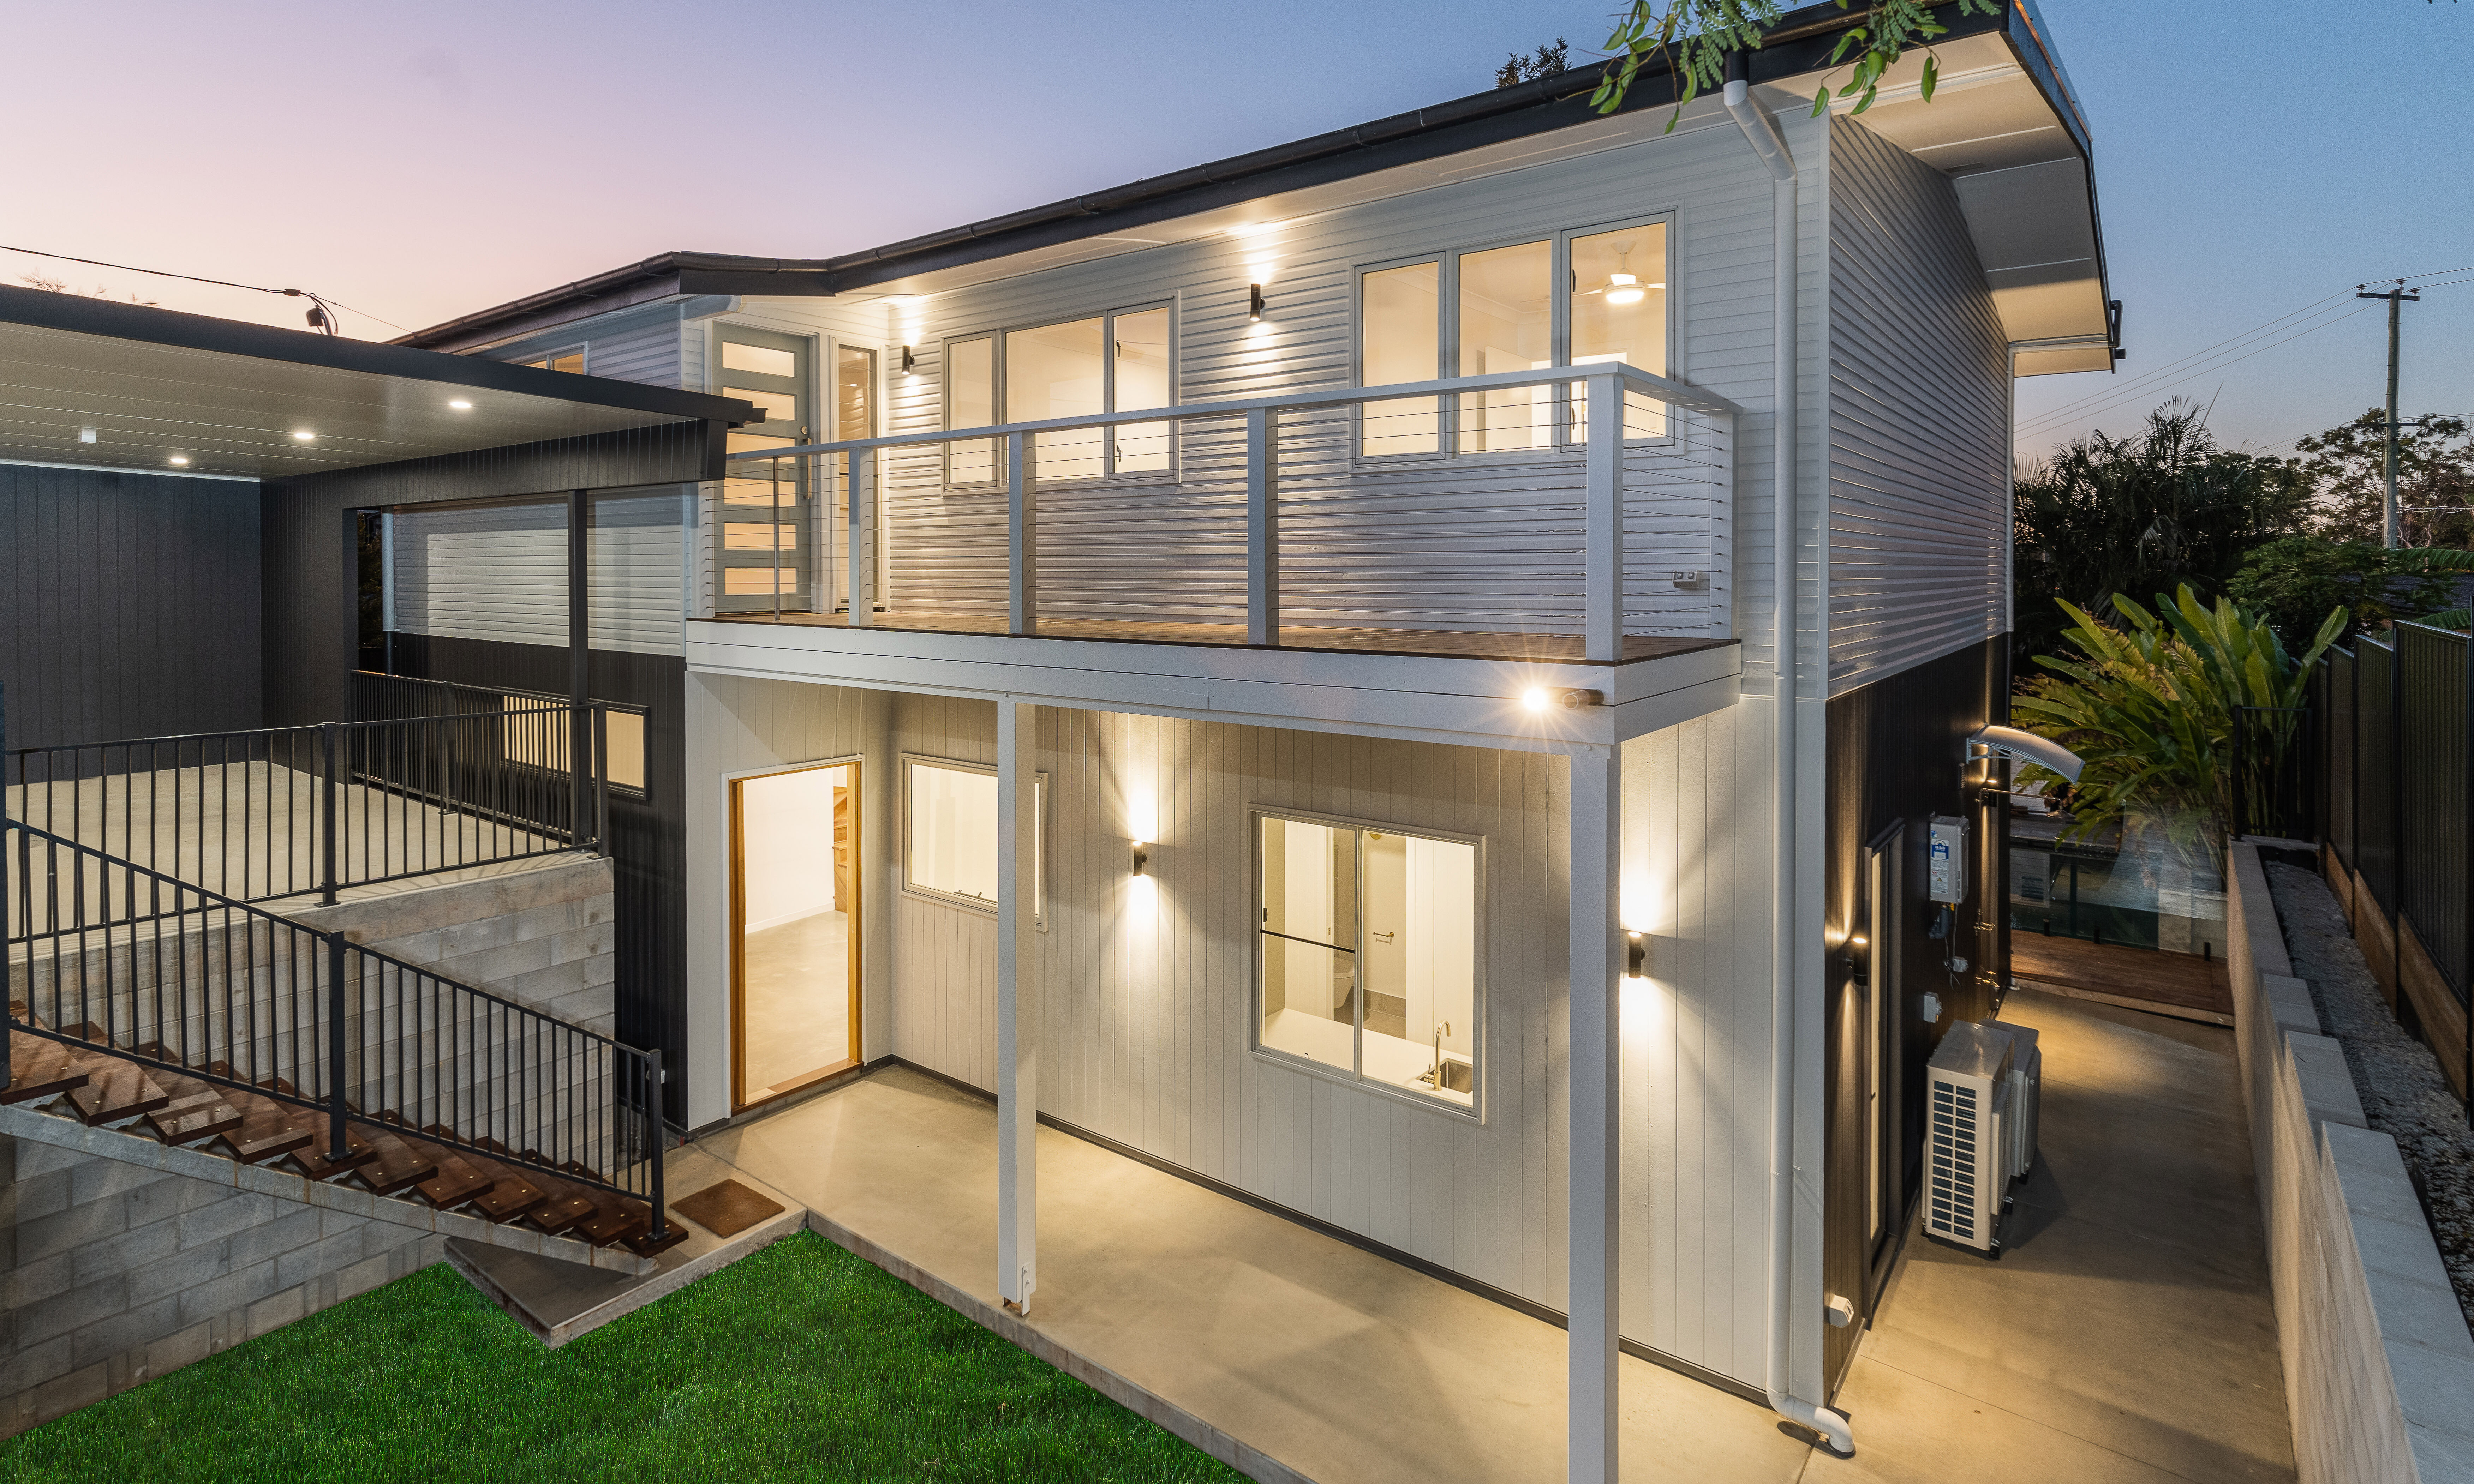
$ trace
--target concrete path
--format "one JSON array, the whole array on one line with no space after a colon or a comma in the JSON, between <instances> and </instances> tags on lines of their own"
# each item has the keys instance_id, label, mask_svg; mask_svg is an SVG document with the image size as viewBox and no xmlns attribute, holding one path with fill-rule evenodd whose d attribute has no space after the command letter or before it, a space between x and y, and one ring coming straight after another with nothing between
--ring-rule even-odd
<instances>
[{"instance_id":1,"label":"concrete path","mask_svg":"<svg viewBox=\"0 0 2474 1484\"><path fill-rule=\"evenodd\" d=\"M2045 1161L2022 1193L2006 1254L1999 1263L1912 1238L1881 1325L1868 1336L1838 1400L1855 1418L1859 1456L1840 1462L1785 1434L1765 1409L1642 1361L1623 1360L1626 1481L1949 1480L1998 1476L2008 1484L2292 1478L2245 1133L2235 1099L2230 1032L2023 992L2005 1016L2040 1029L2046 1055ZM1024 1339L1103 1368L1156 1400L1155 1417L1195 1419L1306 1479L1354 1484L1562 1480L1564 1352L1562 1330L1070 1136L1040 1130L1042 1277ZM986 1102L898 1066L699 1142L973 1311L996 1308L993 1112Z\"/></svg>"}]
</instances>

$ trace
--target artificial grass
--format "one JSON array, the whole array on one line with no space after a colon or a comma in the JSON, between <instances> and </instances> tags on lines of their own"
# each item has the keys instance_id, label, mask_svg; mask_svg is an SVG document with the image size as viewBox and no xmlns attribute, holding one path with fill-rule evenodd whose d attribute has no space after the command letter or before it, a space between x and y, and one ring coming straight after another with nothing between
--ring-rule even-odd
<instances>
[{"instance_id":1,"label":"artificial grass","mask_svg":"<svg viewBox=\"0 0 2474 1484\"><path fill-rule=\"evenodd\" d=\"M822 1237L803 1232L553 1352L441 1263L0 1444L0 1475L22 1481L462 1480L877 1480L1241 1481L1236 1472Z\"/></svg>"}]
</instances>

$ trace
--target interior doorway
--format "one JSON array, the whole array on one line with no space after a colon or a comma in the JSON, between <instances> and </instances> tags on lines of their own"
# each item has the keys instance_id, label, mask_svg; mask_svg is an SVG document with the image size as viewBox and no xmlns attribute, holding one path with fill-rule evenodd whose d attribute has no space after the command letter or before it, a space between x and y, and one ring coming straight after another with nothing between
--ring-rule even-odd
<instances>
[{"instance_id":1,"label":"interior doorway","mask_svg":"<svg viewBox=\"0 0 2474 1484\"><path fill-rule=\"evenodd\" d=\"M858 1064L861 1050L858 763L841 761L733 779L730 785L730 886L734 1112L755 1106Z\"/></svg>"}]
</instances>

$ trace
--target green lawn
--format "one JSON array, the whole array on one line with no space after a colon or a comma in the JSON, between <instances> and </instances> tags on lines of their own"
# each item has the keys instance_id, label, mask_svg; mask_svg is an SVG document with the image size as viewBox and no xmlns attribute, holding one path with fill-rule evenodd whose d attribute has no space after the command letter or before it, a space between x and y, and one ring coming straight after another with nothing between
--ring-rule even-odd
<instances>
[{"instance_id":1,"label":"green lawn","mask_svg":"<svg viewBox=\"0 0 2474 1484\"><path fill-rule=\"evenodd\" d=\"M441 1264L0 1444L0 1477L27 1481L270 1480L674 1480L715 1484L752 1479L881 1480L1241 1481L1235 1472L823 1238L804 1232L554 1352L546 1349Z\"/></svg>"}]
</instances>

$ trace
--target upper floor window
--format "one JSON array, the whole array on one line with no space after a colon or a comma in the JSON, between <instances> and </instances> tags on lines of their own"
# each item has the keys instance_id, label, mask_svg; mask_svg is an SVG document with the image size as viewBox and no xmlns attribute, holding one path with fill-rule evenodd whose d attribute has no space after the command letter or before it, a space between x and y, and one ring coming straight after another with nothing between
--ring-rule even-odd
<instances>
[{"instance_id":1,"label":"upper floor window","mask_svg":"<svg viewBox=\"0 0 2474 1484\"><path fill-rule=\"evenodd\" d=\"M519 363L528 367L582 374L586 368L586 349L583 346Z\"/></svg>"},{"instance_id":2,"label":"upper floor window","mask_svg":"<svg viewBox=\"0 0 2474 1484\"><path fill-rule=\"evenodd\" d=\"M953 340L946 344L946 425L949 430L1147 410L1175 402L1173 318L1167 305L1125 309L1076 320ZM1148 422L1037 434L1031 449L1036 479L1044 483L1167 474L1173 467L1173 424ZM949 443L946 456L948 484L993 484L1002 480L1001 451L995 439Z\"/></svg>"},{"instance_id":3,"label":"upper floor window","mask_svg":"<svg viewBox=\"0 0 2474 1484\"><path fill-rule=\"evenodd\" d=\"M1618 361L1660 376L1668 372L1668 224L1652 221L1618 227L1563 231L1530 241L1360 270L1358 320L1360 385L1374 386ZM1359 453L1367 457L1548 452L1586 441L1587 392L1578 384L1549 384L1443 396L1428 395L1367 403L1361 415ZM1633 393L1625 416L1627 438L1661 437L1666 432L1662 406Z\"/></svg>"}]
</instances>

